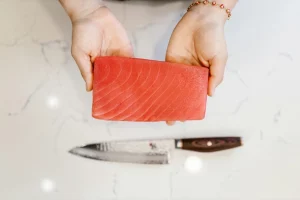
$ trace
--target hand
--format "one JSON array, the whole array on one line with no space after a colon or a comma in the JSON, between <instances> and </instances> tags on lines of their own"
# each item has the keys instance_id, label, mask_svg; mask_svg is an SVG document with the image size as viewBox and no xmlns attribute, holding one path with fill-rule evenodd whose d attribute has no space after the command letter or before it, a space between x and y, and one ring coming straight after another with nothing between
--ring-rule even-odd
<instances>
[{"instance_id":1,"label":"hand","mask_svg":"<svg viewBox=\"0 0 300 200\"><path fill-rule=\"evenodd\" d=\"M227 50L224 35L224 25L227 18L226 14L219 9L209 6L203 6L199 5L191 9L191 11L187 12L175 28L170 39L166 55L166 61L191 65L206 67L210 68L210 74L208 86L208 96L213 96L215 89L222 81L227 58ZM174 122L166 122L170 125L174 124Z\"/></svg>"},{"instance_id":2,"label":"hand","mask_svg":"<svg viewBox=\"0 0 300 200\"><path fill-rule=\"evenodd\" d=\"M108 8L104 7L100 7L95 10L82 16L77 16L75 20L72 20L73 27L72 42L72 55L78 66L80 70L82 76L86 83L86 91L92 91L93 73L93 63L96 57L101 56L116 56L133 57L133 52L132 47L128 38L126 32L122 26L119 22L109 10Z\"/></svg>"}]
</instances>

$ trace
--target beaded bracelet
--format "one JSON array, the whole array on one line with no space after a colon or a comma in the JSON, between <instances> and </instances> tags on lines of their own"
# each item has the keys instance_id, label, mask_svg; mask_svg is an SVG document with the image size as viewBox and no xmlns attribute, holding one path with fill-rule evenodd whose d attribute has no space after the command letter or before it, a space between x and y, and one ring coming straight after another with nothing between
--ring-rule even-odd
<instances>
[{"instance_id":1,"label":"beaded bracelet","mask_svg":"<svg viewBox=\"0 0 300 200\"><path fill-rule=\"evenodd\" d=\"M188 7L187 11L188 11L193 7L200 4L208 5L217 6L221 8L221 9L225 9L227 10L225 10L228 16L228 20L230 19L231 15L231 11L232 10L228 9L225 8L224 4L217 4L216 1L211 1L213 2L206 0L202 0L204 1L198 1L194 3L193 3Z\"/></svg>"}]
</instances>

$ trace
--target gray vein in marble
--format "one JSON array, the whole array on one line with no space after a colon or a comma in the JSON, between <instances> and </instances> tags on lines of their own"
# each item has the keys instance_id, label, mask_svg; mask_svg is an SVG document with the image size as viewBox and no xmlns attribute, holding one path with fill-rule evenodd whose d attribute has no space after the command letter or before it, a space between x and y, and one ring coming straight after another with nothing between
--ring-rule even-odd
<instances>
[{"instance_id":1,"label":"gray vein in marble","mask_svg":"<svg viewBox=\"0 0 300 200\"><path fill-rule=\"evenodd\" d=\"M273 73L277 71L277 65L276 64L273 66L272 67L268 72L266 76L268 77L272 75Z\"/></svg>"},{"instance_id":2,"label":"gray vein in marble","mask_svg":"<svg viewBox=\"0 0 300 200\"><path fill-rule=\"evenodd\" d=\"M17 38L13 41L10 43L4 43L0 42L0 46L9 47L13 47L19 44L20 41L25 38L28 34L29 33L25 33L25 34Z\"/></svg>"},{"instance_id":3,"label":"gray vein in marble","mask_svg":"<svg viewBox=\"0 0 300 200\"><path fill-rule=\"evenodd\" d=\"M0 42L0 46L9 47L13 47L19 44L20 42L21 41L28 36L31 32L35 25L35 21L34 23L30 29L22 35L16 38L10 43L6 43Z\"/></svg>"},{"instance_id":4,"label":"gray vein in marble","mask_svg":"<svg viewBox=\"0 0 300 200\"><path fill-rule=\"evenodd\" d=\"M248 86L243 79L239 73L239 70L235 70L228 68L225 70L236 75L242 84L247 88L250 88Z\"/></svg>"},{"instance_id":5,"label":"gray vein in marble","mask_svg":"<svg viewBox=\"0 0 300 200\"><path fill-rule=\"evenodd\" d=\"M108 135L112 136L112 134L109 126L111 125L107 124L106 123L106 127Z\"/></svg>"},{"instance_id":6,"label":"gray vein in marble","mask_svg":"<svg viewBox=\"0 0 300 200\"><path fill-rule=\"evenodd\" d=\"M290 144L290 142L286 140L283 136L278 136L278 141L283 143L286 144Z\"/></svg>"},{"instance_id":7,"label":"gray vein in marble","mask_svg":"<svg viewBox=\"0 0 300 200\"><path fill-rule=\"evenodd\" d=\"M244 104L249 100L247 96L246 98L242 99L238 104L236 108L233 112L232 114L237 114L243 105Z\"/></svg>"},{"instance_id":8,"label":"gray vein in marble","mask_svg":"<svg viewBox=\"0 0 300 200\"><path fill-rule=\"evenodd\" d=\"M58 125L57 130L54 137L55 144L54 145L54 151L57 156L58 154L58 139L60 135L62 129L67 121L66 119L64 120Z\"/></svg>"},{"instance_id":9,"label":"gray vein in marble","mask_svg":"<svg viewBox=\"0 0 300 200\"><path fill-rule=\"evenodd\" d=\"M67 52L68 48L69 50L67 43L66 45L66 41L59 40L55 40L53 41L52 41L44 43L40 43L41 47L42 47L41 51L44 57L46 62L50 64L50 63L47 57L45 50L45 48L51 48L50 46L54 44L55 46L56 44L62 46L58 49L60 49L64 52ZM64 64L66 64L68 60L69 59L65 58Z\"/></svg>"},{"instance_id":10,"label":"gray vein in marble","mask_svg":"<svg viewBox=\"0 0 300 200\"><path fill-rule=\"evenodd\" d=\"M118 183L117 174L114 174L113 179L113 188L112 186L113 194L114 194L116 198L118 198L117 189Z\"/></svg>"},{"instance_id":11,"label":"gray vein in marble","mask_svg":"<svg viewBox=\"0 0 300 200\"><path fill-rule=\"evenodd\" d=\"M172 172L170 173L169 182L170 193L169 196L169 200L172 200L173 192L173 173Z\"/></svg>"},{"instance_id":12,"label":"gray vein in marble","mask_svg":"<svg viewBox=\"0 0 300 200\"><path fill-rule=\"evenodd\" d=\"M278 110L275 114L273 118L273 122L276 123L278 123L281 116L281 110Z\"/></svg>"},{"instance_id":13,"label":"gray vein in marble","mask_svg":"<svg viewBox=\"0 0 300 200\"><path fill-rule=\"evenodd\" d=\"M285 52L280 52L278 55L278 57L282 57L286 58L289 62L293 62L293 58L289 53ZM273 73L277 71L278 67L282 67L280 66L278 66L277 63L276 63L267 74L267 76L269 76L273 74Z\"/></svg>"},{"instance_id":14,"label":"gray vein in marble","mask_svg":"<svg viewBox=\"0 0 300 200\"><path fill-rule=\"evenodd\" d=\"M263 139L264 134L262 130L260 130L260 140L264 140Z\"/></svg>"},{"instance_id":15,"label":"gray vein in marble","mask_svg":"<svg viewBox=\"0 0 300 200\"><path fill-rule=\"evenodd\" d=\"M182 12L182 14L181 12L179 16L182 18L185 14L187 12Z\"/></svg>"},{"instance_id":16,"label":"gray vein in marble","mask_svg":"<svg viewBox=\"0 0 300 200\"><path fill-rule=\"evenodd\" d=\"M67 53L69 50L69 44L64 40L54 40L46 42L40 42L36 40L32 39L33 43L40 45L42 55L43 55L45 62L49 64L50 65L52 65L51 62L50 62L47 54L46 51L47 48L57 48L61 50L65 54L64 56L64 60L63 64L66 64L68 62L69 58L67 54ZM56 47L57 46L59 47Z\"/></svg>"},{"instance_id":17,"label":"gray vein in marble","mask_svg":"<svg viewBox=\"0 0 300 200\"><path fill-rule=\"evenodd\" d=\"M47 79L44 79L44 80L40 82L30 95L28 96L20 110L16 112L12 112L8 113L8 116L16 116L23 112L26 109L30 102L33 96L44 86L47 81Z\"/></svg>"},{"instance_id":18,"label":"gray vein in marble","mask_svg":"<svg viewBox=\"0 0 300 200\"><path fill-rule=\"evenodd\" d=\"M132 41L131 40L134 52L137 52L138 42L135 30L134 32L131 33Z\"/></svg>"},{"instance_id":19,"label":"gray vein in marble","mask_svg":"<svg viewBox=\"0 0 300 200\"><path fill-rule=\"evenodd\" d=\"M280 51L279 56L282 56L286 58L291 61L293 61L293 57L291 56L292 55L286 52L281 52Z\"/></svg>"},{"instance_id":20,"label":"gray vein in marble","mask_svg":"<svg viewBox=\"0 0 300 200\"><path fill-rule=\"evenodd\" d=\"M137 37L135 32L132 32L132 36L133 42L132 40L134 47L137 47L138 43Z\"/></svg>"},{"instance_id":21,"label":"gray vein in marble","mask_svg":"<svg viewBox=\"0 0 300 200\"><path fill-rule=\"evenodd\" d=\"M174 176L179 174L179 172L181 172L184 168L184 163L182 163L180 167L176 170L172 172L170 172L169 177L169 189L170 187L169 196L169 200L175 199L173 197L173 193L174 189L173 186Z\"/></svg>"},{"instance_id":22,"label":"gray vein in marble","mask_svg":"<svg viewBox=\"0 0 300 200\"><path fill-rule=\"evenodd\" d=\"M60 136L61 132L61 131L66 123L71 120L73 120L75 122L79 123L79 122L87 124L88 123L83 120L85 119L79 119L72 115L70 115L61 120L61 122L58 126L55 133L54 138L55 143L54 146L54 151L57 156L58 154L58 140ZM59 120L54 120L57 121Z\"/></svg>"},{"instance_id":23,"label":"gray vein in marble","mask_svg":"<svg viewBox=\"0 0 300 200\"><path fill-rule=\"evenodd\" d=\"M276 70L276 67L272 67L272 69L268 72L266 76L268 77L272 75Z\"/></svg>"}]
</instances>

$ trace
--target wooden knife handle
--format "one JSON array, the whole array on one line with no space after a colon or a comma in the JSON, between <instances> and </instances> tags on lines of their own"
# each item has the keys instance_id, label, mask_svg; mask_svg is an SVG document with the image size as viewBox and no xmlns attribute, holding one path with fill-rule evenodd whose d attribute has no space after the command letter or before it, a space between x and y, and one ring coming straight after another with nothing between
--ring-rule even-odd
<instances>
[{"instance_id":1,"label":"wooden knife handle","mask_svg":"<svg viewBox=\"0 0 300 200\"><path fill-rule=\"evenodd\" d=\"M242 142L240 137L214 137L212 138L197 138L185 139L175 140L175 148L178 149L188 150L200 152L213 152L225 150L242 146Z\"/></svg>"}]
</instances>

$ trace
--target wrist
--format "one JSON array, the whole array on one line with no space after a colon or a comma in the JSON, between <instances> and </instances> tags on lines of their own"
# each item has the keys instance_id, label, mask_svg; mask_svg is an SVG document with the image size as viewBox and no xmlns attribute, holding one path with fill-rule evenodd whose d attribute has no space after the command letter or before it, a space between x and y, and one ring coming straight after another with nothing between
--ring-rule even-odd
<instances>
[{"instance_id":1,"label":"wrist","mask_svg":"<svg viewBox=\"0 0 300 200\"><path fill-rule=\"evenodd\" d=\"M223 5L227 8L225 9L230 9L232 10L235 6L238 1L239 0L206 0L211 3L211 2L215 1L216 3L216 4L220 5L221 4L225 4ZM199 1L205 1L203 0L192 0L192 3L195 3Z\"/></svg>"},{"instance_id":2,"label":"wrist","mask_svg":"<svg viewBox=\"0 0 300 200\"><path fill-rule=\"evenodd\" d=\"M199 5L194 6L188 11L192 13L197 21L212 21L220 23L225 24L228 18L228 15L225 10L220 9L220 7L208 5L199 4Z\"/></svg>"},{"instance_id":3,"label":"wrist","mask_svg":"<svg viewBox=\"0 0 300 200\"><path fill-rule=\"evenodd\" d=\"M194 14L198 14L198 21L200 16L201 20L202 20L204 19L202 18L216 21L226 22L226 19L230 19L231 15L231 11L234 7L237 2L237 0L193 0L191 5L189 6L187 10L190 11L194 12Z\"/></svg>"},{"instance_id":4,"label":"wrist","mask_svg":"<svg viewBox=\"0 0 300 200\"><path fill-rule=\"evenodd\" d=\"M59 0L62 5L70 18L72 22L76 21L76 20L81 18L93 12L102 7L104 7L104 3L100 0Z\"/></svg>"}]
</instances>

